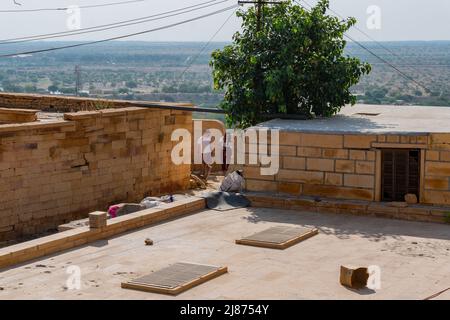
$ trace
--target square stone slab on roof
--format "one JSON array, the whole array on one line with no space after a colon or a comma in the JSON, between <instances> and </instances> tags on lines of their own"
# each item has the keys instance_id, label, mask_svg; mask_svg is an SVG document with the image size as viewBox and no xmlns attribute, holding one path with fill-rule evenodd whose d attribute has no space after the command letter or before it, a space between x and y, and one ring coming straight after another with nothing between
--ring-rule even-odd
<instances>
[{"instance_id":1,"label":"square stone slab on roof","mask_svg":"<svg viewBox=\"0 0 450 320\"><path fill-rule=\"evenodd\" d=\"M123 282L121 286L126 289L131 289L157 293L176 295L193 287L206 282L227 272L227 268L214 266L188 263L176 263L172 265L150 274L127 282Z\"/></svg>"},{"instance_id":2,"label":"square stone slab on roof","mask_svg":"<svg viewBox=\"0 0 450 320\"><path fill-rule=\"evenodd\" d=\"M270 129L279 129L285 131L317 133L355 134L359 133L372 134L409 134L432 133L450 133L450 107L414 106L374 105L365 105L359 104L354 106L347 106L343 108L339 114L333 117L308 120L287 120L275 119L261 124L255 127L266 127Z\"/></svg>"},{"instance_id":3,"label":"square stone slab on roof","mask_svg":"<svg viewBox=\"0 0 450 320\"><path fill-rule=\"evenodd\" d=\"M237 244L247 245L252 246L275 249L285 249L311 237L318 234L318 229L313 229L301 227L276 226L271 228L270 228L252 235L236 241Z\"/></svg>"}]
</instances>

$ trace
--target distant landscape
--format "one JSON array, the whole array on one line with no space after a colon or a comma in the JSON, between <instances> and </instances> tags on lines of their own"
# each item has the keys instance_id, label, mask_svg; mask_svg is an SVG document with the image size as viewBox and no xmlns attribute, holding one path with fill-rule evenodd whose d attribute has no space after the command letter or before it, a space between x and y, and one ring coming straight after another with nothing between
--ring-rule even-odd
<instances>
[{"instance_id":1,"label":"distant landscape","mask_svg":"<svg viewBox=\"0 0 450 320\"><path fill-rule=\"evenodd\" d=\"M217 106L224 94L213 90L211 71L208 64L211 52L215 49L223 47L227 43L212 43L204 51L205 43L161 43L139 42L114 42L32 55L24 55L12 58L0 58L0 91L9 92L46 93L74 95L76 91L76 82L75 67L79 65L82 84L81 95L95 97L134 100L145 100L175 102L188 101L203 107L213 108ZM395 65L404 72L426 86L430 90L426 90L403 78L394 70L355 44L349 43L347 47L347 54L357 57L372 64L373 70L371 74L365 77L353 89L360 103L377 104L450 106L450 40L440 42L383 42L383 46L396 53L396 56L372 42L362 43L367 47L386 60ZM31 44L0 44L0 54L23 52L64 45L69 43L57 42L40 42Z\"/></svg>"}]
</instances>

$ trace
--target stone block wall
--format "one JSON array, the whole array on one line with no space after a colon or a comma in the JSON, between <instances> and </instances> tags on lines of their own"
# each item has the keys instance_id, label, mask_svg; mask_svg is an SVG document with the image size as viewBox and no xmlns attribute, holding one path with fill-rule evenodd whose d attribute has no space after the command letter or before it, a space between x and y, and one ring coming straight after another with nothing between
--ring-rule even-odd
<instances>
[{"instance_id":1,"label":"stone block wall","mask_svg":"<svg viewBox=\"0 0 450 320\"><path fill-rule=\"evenodd\" d=\"M429 148L426 150L424 174L424 202L429 203L447 204L450 205L450 134L434 134L434 133L429 136Z\"/></svg>"},{"instance_id":2,"label":"stone block wall","mask_svg":"<svg viewBox=\"0 0 450 320\"><path fill-rule=\"evenodd\" d=\"M137 108L110 109L93 112L81 112L65 114L65 120L51 123L26 123L14 125L0 125L0 241L12 239L48 230L68 221L86 217L89 212L100 210L106 210L108 206L115 203L139 201L146 196L163 194L188 188L189 183L190 165L175 166L171 160L171 152L175 142L171 142L171 133L176 128L185 128L191 131L192 121L191 112Z\"/></svg>"},{"instance_id":3,"label":"stone block wall","mask_svg":"<svg viewBox=\"0 0 450 320\"><path fill-rule=\"evenodd\" d=\"M247 191L260 191L281 193L294 195L313 196L340 199L375 201L381 201L381 149L421 149L421 169L420 202L424 204L441 205L450 205L450 134L333 134L293 132L280 132L280 143L279 147L280 161L280 169L277 175L271 176L260 175L260 167L256 165L245 165L244 170Z\"/></svg>"}]
</instances>

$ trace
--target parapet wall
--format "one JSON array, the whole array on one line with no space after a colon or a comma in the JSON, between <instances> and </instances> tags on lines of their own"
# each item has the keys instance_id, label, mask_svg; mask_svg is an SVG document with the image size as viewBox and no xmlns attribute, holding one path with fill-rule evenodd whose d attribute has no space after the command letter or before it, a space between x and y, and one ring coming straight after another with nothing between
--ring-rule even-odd
<instances>
[{"instance_id":1,"label":"parapet wall","mask_svg":"<svg viewBox=\"0 0 450 320\"><path fill-rule=\"evenodd\" d=\"M135 101L113 100L107 100L88 98L69 97L53 95L20 94L15 93L0 93L0 108L15 108L40 110L50 112L64 112L87 111L94 111L115 108L138 107L144 102ZM192 106L191 104L185 103L172 104L169 105L186 106ZM158 103L158 105L166 105L163 103Z\"/></svg>"},{"instance_id":2,"label":"parapet wall","mask_svg":"<svg viewBox=\"0 0 450 320\"><path fill-rule=\"evenodd\" d=\"M65 120L47 123L36 122L11 125L0 125L0 241L12 239L44 231L71 220L87 217L88 212L105 209L111 204L123 202L136 202L147 196L162 194L185 189L189 186L190 165L175 166L171 160L171 152L175 142L171 142L171 133L176 128L192 129L192 112L130 107L121 109L109 109L93 112L81 112L65 114Z\"/></svg>"}]
</instances>

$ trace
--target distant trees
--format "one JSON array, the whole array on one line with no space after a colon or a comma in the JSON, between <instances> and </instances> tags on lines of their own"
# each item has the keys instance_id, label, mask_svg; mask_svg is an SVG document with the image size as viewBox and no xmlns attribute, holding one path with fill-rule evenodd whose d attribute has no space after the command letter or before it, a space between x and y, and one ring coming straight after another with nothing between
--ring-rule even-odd
<instances>
[{"instance_id":1,"label":"distant trees","mask_svg":"<svg viewBox=\"0 0 450 320\"><path fill-rule=\"evenodd\" d=\"M9 81L3 81L2 83L2 87L4 91L9 92L13 92L22 93L24 92L24 88L21 86L13 83Z\"/></svg>"},{"instance_id":2,"label":"distant trees","mask_svg":"<svg viewBox=\"0 0 450 320\"><path fill-rule=\"evenodd\" d=\"M36 93L37 91L37 87L34 85L26 85L24 88L24 92L29 93Z\"/></svg>"},{"instance_id":3,"label":"distant trees","mask_svg":"<svg viewBox=\"0 0 450 320\"><path fill-rule=\"evenodd\" d=\"M130 90L127 88L119 88L118 91L119 94L125 94L129 93Z\"/></svg>"},{"instance_id":4,"label":"distant trees","mask_svg":"<svg viewBox=\"0 0 450 320\"><path fill-rule=\"evenodd\" d=\"M138 86L138 85L136 81L127 81L125 84L127 88L134 89L132 88L137 88Z\"/></svg>"},{"instance_id":5,"label":"distant trees","mask_svg":"<svg viewBox=\"0 0 450 320\"><path fill-rule=\"evenodd\" d=\"M162 93L210 93L213 91L212 86L208 85L203 85L199 84L194 81L190 81L188 82L182 82L178 84L174 83L166 85L163 86L161 90Z\"/></svg>"},{"instance_id":6,"label":"distant trees","mask_svg":"<svg viewBox=\"0 0 450 320\"><path fill-rule=\"evenodd\" d=\"M59 87L57 85L53 84L49 86L48 87L48 91L51 92L55 92L59 91Z\"/></svg>"},{"instance_id":7,"label":"distant trees","mask_svg":"<svg viewBox=\"0 0 450 320\"><path fill-rule=\"evenodd\" d=\"M247 11L239 11L237 15L243 19L242 32L234 34L233 43L223 49L213 52L211 63L215 88L225 90L225 98L221 106L227 113L227 123L245 127L256 124L272 114L299 114L307 117L320 116L330 116L336 113L347 103L355 104L356 100L349 89L358 82L361 76L370 72L371 66L356 59L343 54L346 43L343 38L345 32L357 22L353 17L343 22L326 14L329 4L329 0L321 0L310 12L289 1L273 6L265 6L262 13L264 17L261 24L258 23L256 10L251 8Z\"/></svg>"}]
</instances>

